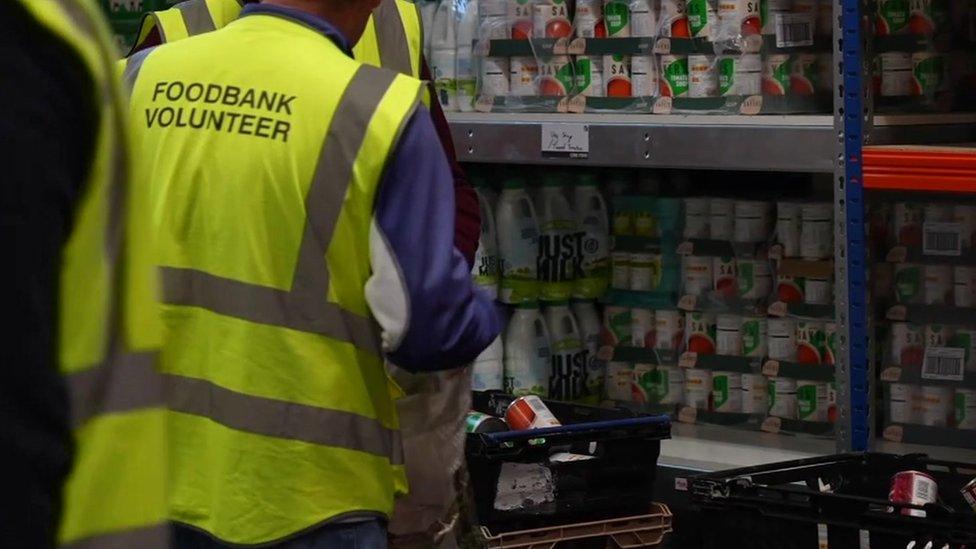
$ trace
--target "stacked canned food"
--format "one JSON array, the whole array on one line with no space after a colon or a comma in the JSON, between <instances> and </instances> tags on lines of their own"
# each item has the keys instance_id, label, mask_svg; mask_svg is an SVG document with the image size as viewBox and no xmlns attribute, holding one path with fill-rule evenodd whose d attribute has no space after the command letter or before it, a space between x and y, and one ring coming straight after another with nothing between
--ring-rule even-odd
<instances>
[{"instance_id":1,"label":"stacked canned food","mask_svg":"<svg viewBox=\"0 0 976 549\"><path fill-rule=\"evenodd\" d=\"M833 208L830 202L805 202L779 201L776 206L776 235L777 249L775 254L779 259L778 267L782 266L782 260L801 260L800 264L793 261L794 271L786 275L781 267L777 268L776 298L783 303L804 303L810 305L828 305L833 303L832 268L825 272L809 269L805 274L802 261L819 262L830 259L833 255Z\"/></svg>"},{"instance_id":2,"label":"stacked canned food","mask_svg":"<svg viewBox=\"0 0 976 549\"><path fill-rule=\"evenodd\" d=\"M778 374L780 363L793 363L815 368L834 365L836 353L836 324L831 321L809 318L782 317L768 319L768 358L777 364L769 381L770 410L768 415L785 419L820 422L834 421L836 414L836 384L832 381L824 381L831 376L816 375L816 380L803 379L803 373L789 378ZM808 372L813 370L800 370Z\"/></svg>"}]
</instances>

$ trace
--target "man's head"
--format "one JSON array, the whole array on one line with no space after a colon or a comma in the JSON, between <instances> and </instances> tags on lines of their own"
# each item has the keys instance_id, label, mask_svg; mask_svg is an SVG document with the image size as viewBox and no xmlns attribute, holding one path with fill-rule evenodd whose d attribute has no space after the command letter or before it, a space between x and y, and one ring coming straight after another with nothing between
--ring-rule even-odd
<instances>
[{"instance_id":1,"label":"man's head","mask_svg":"<svg viewBox=\"0 0 976 549\"><path fill-rule=\"evenodd\" d=\"M350 46L355 45L362 35L372 11L377 7L382 0L259 0L264 3L286 7L306 12L321 17L337 28L349 42Z\"/></svg>"}]
</instances>

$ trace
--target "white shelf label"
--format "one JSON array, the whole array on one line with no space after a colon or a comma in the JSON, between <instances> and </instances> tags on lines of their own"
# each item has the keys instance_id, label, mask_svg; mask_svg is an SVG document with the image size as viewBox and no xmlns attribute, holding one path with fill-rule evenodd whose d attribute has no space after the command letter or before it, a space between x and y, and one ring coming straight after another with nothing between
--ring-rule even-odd
<instances>
[{"instance_id":1,"label":"white shelf label","mask_svg":"<svg viewBox=\"0 0 976 549\"><path fill-rule=\"evenodd\" d=\"M785 48L807 46L812 46L814 42L813 37L814 18L812 13L797 13L793 14L776 14L775 19L776 46L779 48Z\"/></svg>"},{"instance_id":2,"label":"white shelf label","mask_svg":"<svg viewBox=\"0 0 976 549\"><path fill-rule=\"evenodd\" d=\"M926 379L963 381L965 349L953 347L926 347L925 351L921 378Z\"/></svg>"},{"instance_id":3,"label":"white shelf label","mask_svg":"<svg viewBox=\"0 0 976 549\"><path fill-rule=\"evenodd\" d=\"M923 224L923 255L957 256L961 256L962 227L960 223L944 222L927 222Z\"/></svg>"},{"instance_id":4,"label":"white shelf label","mask_svg":"<svg viewBox=\"0 0 976 549\"><path fill-rule=\"evenodd\" d=\"M589 151L589 128L588 124L570 123L542 123L541 128L541 151L544 156L563 156L571 158L587 158Z\"/></svg>"}]
</instances>

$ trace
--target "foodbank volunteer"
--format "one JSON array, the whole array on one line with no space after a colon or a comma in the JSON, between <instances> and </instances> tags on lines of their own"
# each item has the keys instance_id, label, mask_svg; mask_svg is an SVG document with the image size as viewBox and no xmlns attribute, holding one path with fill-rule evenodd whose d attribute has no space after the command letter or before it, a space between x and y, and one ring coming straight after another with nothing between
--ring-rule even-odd
<instances>
[{"instance_id":1,"label":"foodbank volunteer","mask_svg":"<svg viewBox=\"0 0 976 549\"><path fill-rule=\"evenodd\" d=\"M199 546L209 539L243 545L301 543L303 547L385 546L385 522L406 485L393 391L383 367L383 357L411 371L434 371L469 362L491 342L500 328L491 303L471 284L468 265L452 243L453 201L451 174L426 108L419 104L420 81L352 60L349 43L360 35L375 4L373 0L277 0L245 6L240 17L225 28L137 53L128 64L125 76L131 87L131 120L143 178L151 190L160 243L159 259L167 336L163 359L171 417L173 489L171 512L179 546ZM184 112L184 123L158 124L166 108ZM222 98L233 88L236 100L205 102L210 84ZM235 130L226 126L235 114Z\"/></svg>"},{"instance_id":2,"label":"foodbank volunteer","mask_svg":"<svg viewBox=\"0 0 976 549\"><path fill-rule=\"evenodd\" d=\"M391 541L397 547L433 547L451 538L451 530L457 519L455 477L462 465L464 433L463 419L470 407L470 368L441 373L414 375L392 365L390 373L407 394L397 401L401 423L406 466L411 488L408 495L397 500L394 517L390 525ZM480 233L480 214L476 197L457 161L449 127L439 103L427 99L433 95L432 77L422 54L422 28L416 5L408 0L381 0L352 51L357 60L420 78L428 82L423 102L429 106L437 133L451 167L455 194L455 244L470 264L474 258ZM239 121L207 106L212 104L262 101L259 92L220 88L215 84L189 89L180 82L169 82L164 93L182 96L192 104L185 108L160 106L145 115L155 124L197 124L216 131L268 134L273 139L287 140L289 121L276 116L278 107L253 115L256 121L252 124L244 114ZM238 17L242 6L240 0L187 0L170 9L151 13L144 18L133 51L137 52L164 42L170 42L222 28Z\"/></svg>"},{"instance_id":3,"label":"foodbank volunteer","mask_svg":"<svg viewBox=\"0 0 976 549\"><path fill-rule=\"evenodd\" d=\"M160 375L153 368L160 332L146 197L139 186L131 185L122 93L110 54L112 44L98 8L89 0L20 0L0 2L0 129L5 144L3 190L0 194L0 249L6 259L0 312L6 319L0 341L0 363L7 365L0 387L0 445L4 450L6 475L0 513L0 546L38 549L60 545L67 548L169 548L165 493L165 416Z\"/></svg>"}]
</instances>

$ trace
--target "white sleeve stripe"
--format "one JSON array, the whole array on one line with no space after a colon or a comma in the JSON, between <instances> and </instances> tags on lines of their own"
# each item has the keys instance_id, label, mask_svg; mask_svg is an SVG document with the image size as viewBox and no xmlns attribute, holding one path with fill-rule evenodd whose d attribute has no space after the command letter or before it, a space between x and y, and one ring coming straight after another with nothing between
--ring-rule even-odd
<instances>
[{"instance_id":1,"label":"white sleeve stripe","mask_svg":"<svg viewBox=\"0 0 976 549\"><path fill-rule=\"evenodd\" d=\"M408 331L410 323L410 299L401 269L385 236L382 232L375 219L370 224L369 245L372 273L365 286L365 298L382 331L383 351L390 353L397 350Z\"/></svg>"}]
</instances>

